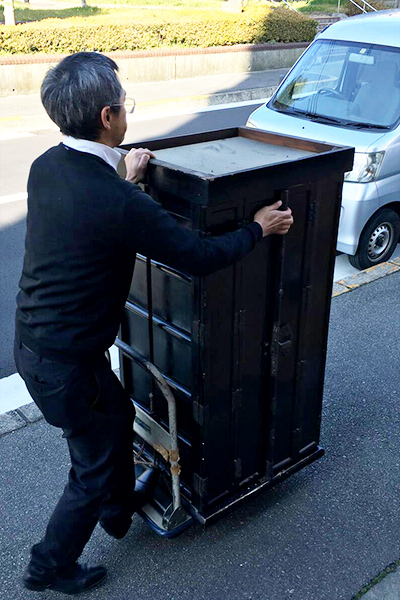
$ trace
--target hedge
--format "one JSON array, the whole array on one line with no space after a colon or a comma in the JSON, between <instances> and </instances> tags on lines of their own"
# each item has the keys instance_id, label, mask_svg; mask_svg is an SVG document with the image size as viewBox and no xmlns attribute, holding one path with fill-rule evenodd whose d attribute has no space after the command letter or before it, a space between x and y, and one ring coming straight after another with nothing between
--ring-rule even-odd
<instances>
[{"instance_id":1,"label":"hedge","mask_svg":"<svg viewBox=\"0 0 400 600\"><path fill-rule=\"evenodd\" d=\"M314 20L284 8L271 9L264 7L256 7L239 14L232 14L221 11L212 14L208 11L180 11L168 12L168 18L160 16L161 12L157 13L146 11L135 10L128 22L109 17L96 21L96 17L86 20L77 18L68 20L47 19L39 22L27 23L10 27L0 26L0 50L1 54L51 53L71 53L84 50L107 52L119 50L142 50L167 47L205 47L253 43L312 41L316 32Z\"/></svg>"}]
</instances>

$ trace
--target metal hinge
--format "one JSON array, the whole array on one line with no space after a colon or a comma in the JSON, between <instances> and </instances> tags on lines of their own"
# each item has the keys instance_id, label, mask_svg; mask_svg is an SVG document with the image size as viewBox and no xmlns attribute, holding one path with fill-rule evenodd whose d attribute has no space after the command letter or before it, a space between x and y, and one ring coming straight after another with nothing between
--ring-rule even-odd
<instances>
[{"instance_id":1,"label":"metal hinge","mask_svg":"<svg viewBox=\"0 0 400 600\"><path fill-rule=\"evenodd\" d=\"M234 460L234 473L235 479L239 479L241 478L242 470L241 458Z\"/></svg>"},{"instance_id":2,"label":"metal hinge","mask_svg":"<svg viewBox=\"0 0 400 600\"><path fill-rule=\"evenodd\" d=\"M274 323L272 332L271 341L270 355L271 365L271 374L274 378L277 374L278 370L278 355L279 333L279 323Z\"/></svg>"},{"instance_id":3,"label":"metal hinge","mask_svg":"<svg viewBox=\"0 0 400 600\"><path fill-rule=\"evenodd\" d=\"M242 407L242 390L243 389L239 388L238 389L232 392L232 411L235 411Z\"/></svg>"},{"instance_id":4,"label":"metal hinge","mask_svg":"<svg viewBox=\"0 0 400 600\"><path fill-rule=\"evenodd\" d=\"M192 335L194 339L198 338L198 341L200 345L204 345L205 331L205 324L200 322L201 321L193 321L192 326Z\"/></svg>"},{"instance_id":5,"label":"metal hinge","mask_svg":"<svg viewBox=\"0 0 400 600\"><path fill-rule=\"evenodd\" d=\"M296 380L298 386L301 383L303 376L304 369L305 365L305 361L303 360L301 360L297 362L296 367Z\"/></svg>"},{"instance_id":6,"label":"metal hinge","mask_svg":"<svg viewBox=\"0 0 400 600\"><path fill-rule=\"evenodd\" d=\"M202 498L206 495L208 487L208 478L201 478L197 473L193 473L193 487L196 493Z\"/></svg>"},{"instance_id":7,"label":"metal hinge","mask_svg":"<svg viewBox=\"0 0 400 600\"><path fill-rule=\"evenodd\" d=\"M279 351L281 356L287 356L291 352L292 348L292 330L290 324L286 323L286 324L282 325L280 329L279 340Z\"/></svg>"},{"instance_id":8,"label":"metal hinge","mask_svg":"<svg viewBox=\"0 0 400 600\"><path fill-rule=\"evenodd\" d=\"M194 401L192 407L193 405L193 418L196 423L202 426L206 425L208 423L209 415L209 406L207 405L202 405L200 404L196 401Z\"/></svg>"},{"instance_id":9,"label":"metal hinge","mask_svg":"<svg viewBox=\"0 0 400 600\"><path fill-rule=\"evenodd\" d=\"M308 214L307 216L308 222L313 225L316 219L317 209L317 204L314 200L313 202L310 202L308 208Z\"/></svg>"},{"instance_id":10,"label":"metal hinge","mask_svg":"<svg viewBox=\"0 0 400 600\"><path fill-rule=\"evenodd\" d=\"M245 323L246 313L245 309L240 309L240 310L234 313L234 330L236 334L239 333L243 333L245 330Z\"/></svg>"},{"instance_id":11,"label":"metal hinge","mask_svg":"<svg viewBox=\"0 0 400 600\"><path fill-rule=\"evenodd\" d=\"M239 330L244 333L245 329L246 309L241 309L239 312Z\"/></svg>"}]
</instances>

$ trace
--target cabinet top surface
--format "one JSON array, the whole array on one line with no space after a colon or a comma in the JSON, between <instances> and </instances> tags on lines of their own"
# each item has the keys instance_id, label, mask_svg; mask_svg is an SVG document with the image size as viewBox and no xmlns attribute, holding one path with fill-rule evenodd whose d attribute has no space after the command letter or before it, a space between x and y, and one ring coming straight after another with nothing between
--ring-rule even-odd
<instances>
[{"instance_id":1,"label":"cabinet top surface","mask_svg":"<svg viewBox=\"0 0 400 600\"><path fill-rule=\"evenodd\" d=\"M265 167L284 162L290 162L318 154L317 152L286 146L277 145L241 137L234 137L197 143L176 147L155 150L156 159L173 166L197 172L209 177L225 175L249 170L255 168Z\"/></svg>"}]
</instances>

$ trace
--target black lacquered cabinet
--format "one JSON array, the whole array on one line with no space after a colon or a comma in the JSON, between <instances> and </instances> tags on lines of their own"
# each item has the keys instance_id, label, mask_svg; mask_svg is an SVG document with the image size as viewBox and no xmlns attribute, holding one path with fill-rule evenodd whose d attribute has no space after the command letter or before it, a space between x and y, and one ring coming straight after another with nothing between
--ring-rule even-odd
<instances>
[{"instance_id":1,"label":"black lacquered cabinet","mask_svg":"<svg viewBox=\"0 0 400 600\"><path fill-rule=\"evenodd\" d=\"M134 146L148 146L158 157L149 163L147 191L186 227L211 235L228 232L251 220L257 209L280 199L292 208L295 223L287 236L270 236L258 243L255 249L235 265L205 277L192 277L173 268L138 256L120 335L121 339L152 361L164 374L177 400L182 490L185 501L201 519L206 520L256 490L270 486L321 456L323 452L319 445L321 410L330 305L343 173L352 169L353 150L246 128L233 129L143 142ZM125 387L138 405L160 423L167 424L167 405L145 372L121 354L121 376Z\"/></svg>"}]
</instances>

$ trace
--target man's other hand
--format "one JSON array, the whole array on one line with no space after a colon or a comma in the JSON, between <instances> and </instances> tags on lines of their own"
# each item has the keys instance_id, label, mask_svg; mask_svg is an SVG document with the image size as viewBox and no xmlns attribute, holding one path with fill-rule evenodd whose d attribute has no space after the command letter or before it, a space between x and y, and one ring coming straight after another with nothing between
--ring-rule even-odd
<instances>
[{"instance_id":1,"label":"man's other hand","mask_svg":"<svg viewBox=\"0 0 400 600\"><path fill-rule=\"evenodd\" d=\"M287 233L294 221L290 207L283 211L279 210L280 206L282 205L282 201L277 201L276 203L264 207L257 212L254 217L254 221L260 224L263 230L263 237L272 234L278 234L283 235Z\"/></svg>"},{"instance_id":2,"label":"man's other hand","mask_svg":"<svg viewBox=\"0 0 400 600\"><path fill-rule=\"evenodd\" d=\"M155 155L149 150L145 148L140 148L138 149L131 149L125 158L126 169L127 173L125 179L132 183L136 183L140 182L143 178L147 167L148 162L151 158L155 158Z\"/></svg>"}]
</instances>

